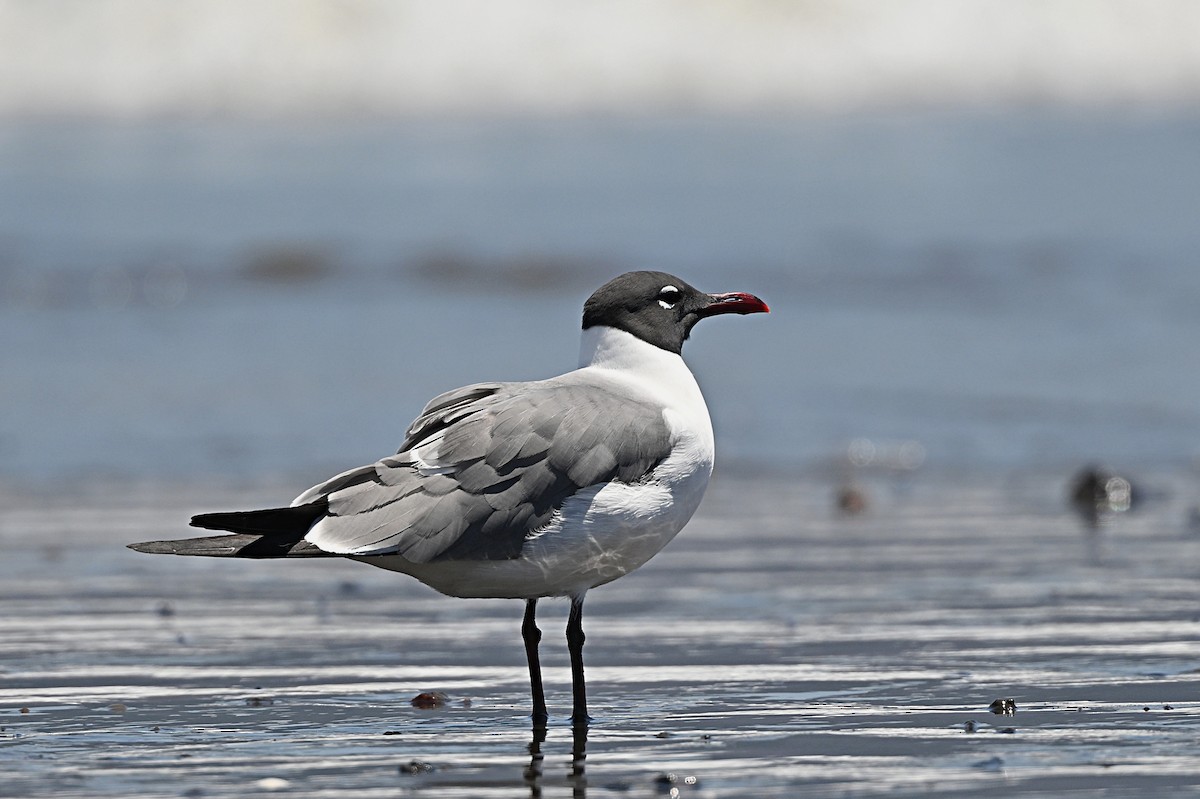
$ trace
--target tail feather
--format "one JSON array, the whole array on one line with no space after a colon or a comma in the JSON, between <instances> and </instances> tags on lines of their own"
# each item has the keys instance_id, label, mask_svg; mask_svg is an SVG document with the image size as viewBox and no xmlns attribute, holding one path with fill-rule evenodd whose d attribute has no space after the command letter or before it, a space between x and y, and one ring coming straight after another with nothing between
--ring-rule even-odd
<instances>
[{"instance_id":1,"label":"tail feather","mask_svg":"<svg viewBox=\"0 0 1200 799\"><path fill-rule=\"evenodd\" d=\"M293 541L252 534L231 534L187 539L142 542L126 545L132 550L152 554L170 554L192 556L257 558L304 557L336 557L303 540Z\"/></svg>"},{"instance_id":2,"label":"tail feather","mask_svg":"<svg viewBox=\"0 0 1200 799\"><path fill-rule=\"evenodd\" d=\"M301 506L248 511L211 513L194 516L191 521L192 526L213 530L229 531L233 534L185 539L144 542L127 545L131 549L144 553L220 557L265 558L290 557L334 557L303 539L305 535L315 522L326 513L328 506L324 498Z\"/></svg>"}]
</instances>

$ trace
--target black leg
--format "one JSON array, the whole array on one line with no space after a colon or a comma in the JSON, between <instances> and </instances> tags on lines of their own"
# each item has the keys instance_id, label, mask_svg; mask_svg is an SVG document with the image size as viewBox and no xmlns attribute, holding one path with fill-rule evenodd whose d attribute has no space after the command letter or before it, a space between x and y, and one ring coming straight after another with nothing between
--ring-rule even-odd
<instances>
[{"instance_id":1,"label":"black leg","mask_svg":"<svg viewBox=\"0 0 1200 799\"><path fill-rule=\"evenodd\" d=\"M587 711L586 693L582 655L585 636L582 626L582 613L584 594L572 597L566 633L572 672L573 708L572 719L573 725L585 725L592 720Z\"/></svg>"},{"instance_id":2,"label":"black leg","mask_svg":"<svg viewBox=\"0 0 1200 799\"><path fill-rule=\"evenodd\" d=\"M532 701L533 707L532 718L535 726L544 726L548 719L541 674L538 647L541 637L541 631L536 625L536 609L537 599L527 599L526 609L522 626L522 634L524 641L529 669Z\"/></svg>"}]
</instances>

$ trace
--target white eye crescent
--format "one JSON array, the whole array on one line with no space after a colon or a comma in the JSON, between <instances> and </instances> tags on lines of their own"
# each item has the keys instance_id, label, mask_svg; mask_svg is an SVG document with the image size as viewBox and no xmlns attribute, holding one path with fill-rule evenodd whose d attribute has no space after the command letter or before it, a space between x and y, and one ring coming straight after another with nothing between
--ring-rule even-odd
<instances>
[{"instance_id":1,"label":"white eye crescent","mask_svg":"<svg viewBox=\"0 0 1200 799\"><path fill-rule=\"evenodd\" d=\"M667 285L662 288L658 295L658 300L661 307L670 310L682 297L682 292L676 287L672 285Z\"/></svg>"}]
</instances>

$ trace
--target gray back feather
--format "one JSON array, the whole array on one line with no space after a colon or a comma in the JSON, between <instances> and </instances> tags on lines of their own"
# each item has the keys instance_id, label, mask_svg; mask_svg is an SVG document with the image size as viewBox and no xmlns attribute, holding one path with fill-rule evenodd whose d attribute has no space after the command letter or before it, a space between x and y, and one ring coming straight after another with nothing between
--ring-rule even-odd
<instances>
[{"instance_id":1,"label":"gray back feather","mask_svg":"<svg viewBox=\"0 0 1200 799\"><path fill-rule=\"evenodd\" d=\"M468 386L435 397L412 424L397 455L338 476L302 495L296 502L328 497L329 516L321 521L312 539L319 545L366 554L396 553L412 561L515 558L529 535L548 523L565 500L581 489L612 480L635 482L646 476L670 453L670 434L660 406L647 399L632 399L597 383L586 383L575 374L533 383L491 383Z\"/></svg>"}]
</instances>

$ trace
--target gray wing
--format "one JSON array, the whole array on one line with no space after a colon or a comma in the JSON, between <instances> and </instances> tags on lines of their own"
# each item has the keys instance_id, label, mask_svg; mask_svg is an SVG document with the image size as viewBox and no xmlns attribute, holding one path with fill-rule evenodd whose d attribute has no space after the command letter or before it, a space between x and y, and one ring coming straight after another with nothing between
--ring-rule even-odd
<instances>
[{"instance_id":1,"label":"gray wing","mask_svg":"<svg viewBox=\"0 0 1200 799\"><path fill-rule=\"evenodd\" d=\"M613 480L633 483L648 474L670 453L670 432L659 406L650 400L630 398L598 384L560 378L533 383L479 384L437 396L413 422L399 454L337 476L296 499L299 505L325 496L329 512L305 537L325 551L343 554L398 554L412 561L517 558L528 535L547 524L564 501L582 488Z\"/></svg>"}]
</instances>

